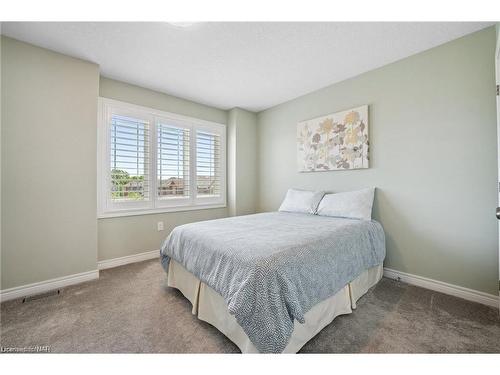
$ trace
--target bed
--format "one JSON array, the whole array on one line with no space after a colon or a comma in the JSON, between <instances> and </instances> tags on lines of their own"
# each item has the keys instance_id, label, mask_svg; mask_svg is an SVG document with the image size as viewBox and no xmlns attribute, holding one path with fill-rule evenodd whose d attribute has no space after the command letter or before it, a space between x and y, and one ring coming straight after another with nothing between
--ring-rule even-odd
<instances>
[{"instance_id":1,"label":"bed","mask_svg":"<svg viewBox=\"0 0 500 375\"><path fill-rule=\"evenodd\" d=\"M346 219L290 212L272 212L213 220L183 225L175 228L165 241L161 249L161 262L168 275L168 285L180 290L193 306L192 311L200 319L212 324L237 345L243 353L292 353L297 351L338 315L351 313L358 299L382 278L382 264L385 257L385 238L381 225L375 221Z\"/></svg>"}]
</instances>

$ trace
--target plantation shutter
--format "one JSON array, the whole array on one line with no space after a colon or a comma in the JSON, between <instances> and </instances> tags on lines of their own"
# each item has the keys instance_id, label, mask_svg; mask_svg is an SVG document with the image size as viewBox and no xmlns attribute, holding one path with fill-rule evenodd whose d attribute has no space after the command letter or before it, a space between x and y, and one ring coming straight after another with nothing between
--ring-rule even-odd
<instances>
[{"instance_id":1,"label":"plantation shutter","mask_svg":"<svg viewBox=\"0 0 500 375\"><path fill-rule=\"evenodd\" d=\"M117 115L111 116L110 137L110 183L109 192L111 200L115 202L140 201L146 201L150 199L149 173L149 140L150 124L146 121L129 117Z\"/></svg>"},{"instance_id":2,"label":"plantation shutter","mask_svg":"<svg viewBox=\"0 0 500 375\"><path fill-rule=\"evenodd\" d=\"M196 174L197 196L198 198L211 197L221 197L221 138L220 134L198 130L196 133Z\"/></svg>"},{"instance_id":3,"label":"plantation shutter","mask_svg":"<svg viewBox=\"0 0 500 375\"><path fill-rule=\"evenodd\" d=\"M226 125L187 117L104 98L99 98L98 127L98 214L98 218L138 215L160 212L170 212L225 207L226 203Z\"/></svg>"},{"instance_id":4,"label":"plantation shutter","mask_svg":"<svg viewBox=\"0 0 500 375\"><path fill-rule=\"evenodd\" d=\"M163 200L178 198L186 198L190 197L190 191L189 166L190 160L189 155L190 143L190 129L173 126L161 123L157 123L157 178L158 182L157 189L157 193L158 199Z\"/></svg>"}]
</instances>

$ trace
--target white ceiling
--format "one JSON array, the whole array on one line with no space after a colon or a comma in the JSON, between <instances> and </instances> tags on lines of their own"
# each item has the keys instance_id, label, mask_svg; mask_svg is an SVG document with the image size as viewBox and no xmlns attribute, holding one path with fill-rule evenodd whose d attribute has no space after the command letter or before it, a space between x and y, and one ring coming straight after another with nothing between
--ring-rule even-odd
<instances>
[{"instance_id":1,"label":"white ceiling","mask_svg":"<svg viewBox=\"0 0 500 375\"><path fill-rule=\"evenodd\" d=\"M345 79L387 64L489 26L493 23L200 23L188 28L179 28L166 23L69 23L3 22L2 34L43 47L100 64L101 75L224 109L239 107L254 111L259 111Z\"/></svg>"}]
</instances>

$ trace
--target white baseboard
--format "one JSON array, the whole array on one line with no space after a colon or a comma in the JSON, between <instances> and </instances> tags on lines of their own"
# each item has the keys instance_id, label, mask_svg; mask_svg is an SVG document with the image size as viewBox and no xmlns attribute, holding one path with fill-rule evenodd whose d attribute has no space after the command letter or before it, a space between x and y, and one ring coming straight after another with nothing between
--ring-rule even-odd
<instances>
[{"instance_id":1,"label":"white baseboard","mask_svg":"<svg viewBox=\"0 0 500 375\"><path fill-rule=\"evenodd\" d=\"M151 259L158 258L160 255L159 250L155 250L132 255L112 259L100 261L98 263L98 269L101 270L120 266L132 263L139 262Z\"/></svg>"},{"instance_id":2,"label":"white baseboard","mask_svg":"<svg viewBox=\"0 0 500 375\"><path fill-rule=\"evenodd\" d=\"M0 291L0 302L2 302L14 299L38 294L80 283L100 278L99 277L99 271L97 270L90 271L81 273L57 278L7 289Z\"/></svg>"},{"instance_id":3,"label":"white baseboard","mask_svg":"<svg viewBox=\"0 0 500 375\"><path fill-rule=\"evenodd\" d=\"M384 268L384 276L391 279L399 280L406 283L428 289L450 295L497 308L499 307L499 297L494 295L467 288L427 278L387 268Z\"/></svg>"},{"instance_id":4,"label":"white baseboard","mask_svg":"<svg viewBox=\"0 0 500 375\"><path fill-rule=\"evenodd\" d=\"M111 268L123 265L151 259L159 257L159 249L151 251L98 262L98 270L95 270L48 280L7 289L0 291L0 302L6 301L47 292L53 290L99 278L99 270Z\"/></svg>"},{"instance_id":5,"label":"white baseboard","mask_svg":"<svg viewBox=\"0 0 500 375\"><path fill-rule=\"evenodd\" d=\"M159 250L151 251L98 262L98 270L91 271L52 279L46 281L29 284L0 291L0 302L42 293L99 278L99 270L111 268L127 264L153 259L159 256ZM384 276L391 279L395 279L413 285L443 293L486 305L498 308L500 300L498 296L459 286L395 270L388 268L384 268Z\"/></svg>"}]
</instances>

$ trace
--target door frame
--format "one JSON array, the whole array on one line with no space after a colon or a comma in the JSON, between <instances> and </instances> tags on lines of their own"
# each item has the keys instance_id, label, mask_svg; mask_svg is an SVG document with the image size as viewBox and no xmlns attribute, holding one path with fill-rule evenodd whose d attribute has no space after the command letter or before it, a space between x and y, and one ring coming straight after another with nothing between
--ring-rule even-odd
<instances>
[{"instance_id":1,"label":"door frame","mask_svg":"<svg viewBox=\"0 0 500 375\"><path fill-rule=\"evenodd\" d=\"M497 203L500 208L500 97L499 93L500 87L500 23L497 23L496 27L496 38L495 61L496 92L497 128L497 190L498 198ZM499 256L499 262L498 266L499 274L498 278L499 278L498 282L499 296L500 294L500 220L498 220L499 236L498 248ZM500 297L499 299L499 313L500 311Z\"/></svg>"}]
</instances>

